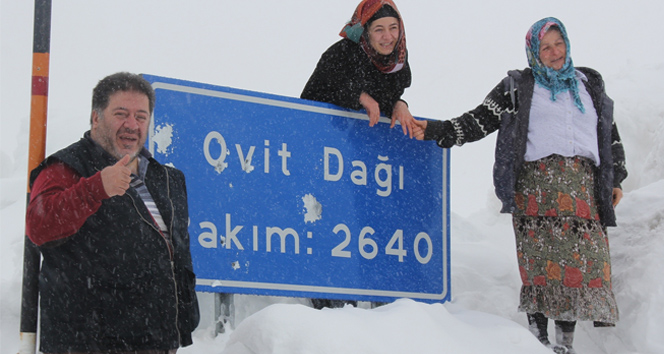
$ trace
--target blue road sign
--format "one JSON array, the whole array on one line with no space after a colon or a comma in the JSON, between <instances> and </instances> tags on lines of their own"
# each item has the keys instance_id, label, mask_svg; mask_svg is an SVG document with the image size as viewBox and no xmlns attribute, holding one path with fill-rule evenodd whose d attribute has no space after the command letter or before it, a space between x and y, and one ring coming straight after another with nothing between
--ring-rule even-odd
<instances>
[{"instance_id":1,"label":"blue road sign","mask_svg":"<svg viewBox=\"0 0 664 354\"><path fill-rule=\"evenodd\" d=\"M182 170L186 175L189 201L191 249L199 291L374 301L388 301L404 297L429 302L442 302L450 299L449 224L449 152L430 142L415 141L403 136L401 128L389 129L389 120L383 117L377 126L369 127L366 115L324 103L153 76L143 75L156 89L157 98L147 146L157 160Z\"/></svg>"}]
</instances>

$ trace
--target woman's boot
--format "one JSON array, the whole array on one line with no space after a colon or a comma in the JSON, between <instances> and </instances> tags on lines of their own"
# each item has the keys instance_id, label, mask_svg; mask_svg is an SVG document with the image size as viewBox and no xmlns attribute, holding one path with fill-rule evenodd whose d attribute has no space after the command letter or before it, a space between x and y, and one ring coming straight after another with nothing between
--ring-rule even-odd
<instances>
[{"instance_id":1,"label":"woman's boot","mask_svg":"<svg viewBox=\"0 0 664 354\"><path fill-rule=\"evenodd\" d=\"M548 319L541 313L536 313L532 314L527 314L529 325L529 329L538 339L541 343L548 347L550 347L551 344L548 338Z\"/></svg>"},{"instance_id":2,"label":"woman's boot","mask_svg":"<svg viewBox=\"0 0 664 354\"><path fill-rule=\"evenodd\" d=\"M559 321L555 321L556 340L556 344L554 347L554 352L560 354L577 354L572 345L574 337L574 333L576 321Z\"/></svg>"}]
</instances>

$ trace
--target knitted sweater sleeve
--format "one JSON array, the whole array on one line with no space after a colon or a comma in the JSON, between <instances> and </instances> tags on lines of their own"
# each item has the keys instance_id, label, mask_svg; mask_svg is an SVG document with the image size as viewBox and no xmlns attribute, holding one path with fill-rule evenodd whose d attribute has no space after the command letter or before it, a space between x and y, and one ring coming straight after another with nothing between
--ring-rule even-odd
<instances>
[{"instance_id":1,"label":"knitted sweater sleeve","mask_svg":"<svg viewBox=\"0 0 664 354\"><path fill-rule=\"evenodd\" d=\"M473 142L482 139L500 128L500 125L503 114L515 112L509 91L505 86L504 79L487 95L483 102L474 109L465 113L459 117L446 121L433 121L428 123L424 139L427 140L436 140L439 146L446 148L456 145L460 146L468 142Z\"/></svg>"},{"instance_id":2,"label":"knitted sweater sleeve","mask_svg":"<svg viewBox=\"0 0 664 354\"><path fill-rule=\"evenodd\" d=\"M621 185L622 181L627 177L628 173L626 167L625 158L625 154L622 142L615 121L613 121L612 126L612 143L611 147L613 159L614 178L613 183L615 188L622 188Z\"/></svg>"},{"instance_id":3,"label":"knitted sweater sleeve","mask_svg":"<svg viewBox=\"0 0 664 354\"><path fill-rule=\"evenodd\" d=\"M104 190L100 172L88 178L82 178L74 170L62 163L54 163L43 169L33 184L26 215L26 233L30 240L39 246L55 241L64 239L76 233L91 215L99 209L103 200L109 198Z\"/></svg>"}]
</instances>

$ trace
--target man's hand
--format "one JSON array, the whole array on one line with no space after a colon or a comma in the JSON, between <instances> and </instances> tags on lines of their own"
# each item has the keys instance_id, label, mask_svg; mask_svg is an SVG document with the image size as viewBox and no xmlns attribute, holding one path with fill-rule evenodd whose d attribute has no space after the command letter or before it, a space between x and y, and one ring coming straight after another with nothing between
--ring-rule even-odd
<instances>
[{"instance_id":1,"label":"man's hand","mask_svg":"<svg viewBox=\"0 0 664 354\"><path fill-rule=\"evenodd\" d=\"M131 158L129 154L127 154L113 166L108 166L101 171L101 176L104 189L107 195L111 197L118 195L123 196L130 185L131 179L131 171L127 166Z\"/></svg>"},{"instance_id":2,"label":"man's hand","mask_svg":"<svg viewBox=\"0 0 664 354\"><path fill-rule=\"evenodd\" d=\"M372 98L368 93L362 92L359 99L360 103L364 108L369 116L370 122L369 126L372 127L379 122L380 114L380 109L378 104L376 100Z\"/></svg>"},{"instance_id":3,"label":"man's hand","mask_svg":"<svg viewBox=\"0 0 664 354\"><path fill-rule=\"evenodd\" d=\"M409 110L407 104L403 101L399 100L394 106L393 113L391 119L391 123L390 128L394 127L397 120L400 122L404 133L404 135L409 135L410 138L413 138L414 120L415 120Z\"/></svg>"}]
</instances>

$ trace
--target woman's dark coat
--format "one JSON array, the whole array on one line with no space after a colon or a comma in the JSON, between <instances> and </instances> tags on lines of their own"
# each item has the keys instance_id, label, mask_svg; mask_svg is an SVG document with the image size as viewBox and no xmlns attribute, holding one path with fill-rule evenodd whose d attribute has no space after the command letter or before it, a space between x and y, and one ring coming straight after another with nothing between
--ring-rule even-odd
<instances>
[{"instance_id":1,"label":"woman's dark coat","mask_svg":"<svg viewBox=\"0 0 664 354\"><path fill-rule=\"evenodd\" d=\"M439 146L446 148L479 140L498 130L496 145L494 169L494 185L496 194L502 202L502 212L510 213L516 210L514 195L516 180L524 161L526 147L530 110L535 82L531 69L509 71L507 76L488 94L483 103L473 110L449 121L429 121L424 139L429 140L436 140ZM598 116L597 134L600 163L596 170L595 189L601 222L605 226L615 226L616 222L612 201L612 188L620 188L620 184L627 176L625 165L625 155L621 140L613 116L613 102L606 94L603 81L599 73L593 69L577 67L587 78L584 84L591 97Z\"/></svg>"},{"instance_id":2,"label":"woman's dark coat","mask_svg":"<svg viewBox=\"0 0 664 354\"><path fill-rule=\"evenodd\" d=\"M346 108L356 110L362 109L359 99L361 93L365 92L378 102L381 114L387 117L391 117L394 106L404 93L405 88L409 87L411 83L411 72L407 59L402 69L394 73L387 74L380 71L373 65L369 57L358 44L348 39L341 39L324 52L300 97L304 99L330 103Z\"/></svg>"}]
</instances>

